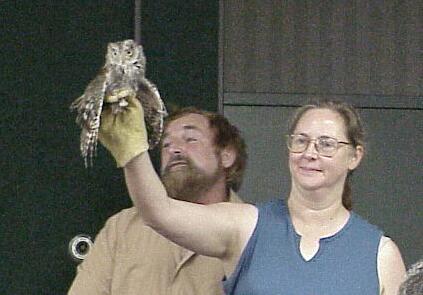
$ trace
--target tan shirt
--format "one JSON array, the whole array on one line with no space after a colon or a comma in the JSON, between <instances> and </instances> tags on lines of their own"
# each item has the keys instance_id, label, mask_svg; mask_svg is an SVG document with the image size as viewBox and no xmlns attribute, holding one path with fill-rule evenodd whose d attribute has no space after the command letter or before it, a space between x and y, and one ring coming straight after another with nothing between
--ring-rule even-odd
<instances>
[{"instance_id":1,"label":"tan shirt","mask_svg":"<svg viewBox=\"0 0 423 295\"><path fill-rule=\"evenodd\" d=\"M163 294L176 295L194 295L223 294L221 283L224 276L223 264L217 259L198 255L177 245L161 236L144 224L136 208L132 207L124 210L109 218L102 230L98 234L88 256L78 267L76 277L67 295L133 295L138 294L159 295ZM242 202L235 194L231 193L230 202Z\"/></svg>"}]
</instances>

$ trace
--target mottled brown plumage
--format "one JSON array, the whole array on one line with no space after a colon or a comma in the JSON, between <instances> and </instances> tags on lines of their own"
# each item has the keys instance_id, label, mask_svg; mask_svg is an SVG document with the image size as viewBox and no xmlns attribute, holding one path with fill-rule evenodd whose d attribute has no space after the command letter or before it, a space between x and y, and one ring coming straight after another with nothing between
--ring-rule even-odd
<instances>
[{"instance_id":1,"label":"mottled brown plumage","mask_svg":"<svg viewBox=\"0 0 423 295\"><path fill-rule=\"evenodd\" d=\"M99 129L101 122L100 118L103 107L111 107L114 114L123 111L128 104L124 97L135 94L143 106L145 119L149 140L150 149L154 148L159 142L163 131L163 119L168 114L156 86L152 82L145 78L145 72L146 60L142 46L137 44L132 40L126 40L108 44L105 64L99 73L88 85L83 94L72 103L70 109L77 111L76 123L81 127L80 146L80 150L86 166L92 165L96 151ZM120 98L115 102L105 104L104 99L109 96L116 95ZM125 93L128 95L121 95Z\"/></svg>"}]
</instances>

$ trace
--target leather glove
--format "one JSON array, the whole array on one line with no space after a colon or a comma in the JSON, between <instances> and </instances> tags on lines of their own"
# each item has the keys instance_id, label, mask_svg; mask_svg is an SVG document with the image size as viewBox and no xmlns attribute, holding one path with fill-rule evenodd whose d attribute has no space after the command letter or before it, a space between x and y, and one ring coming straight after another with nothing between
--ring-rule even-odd
<instances>
[{"instance_id":1,"label":"leather glove","mask_svg":"<svg viewBox=\"0 0 423 295\"><path fill-rule=\"evenodd\" d=\"M119 168L125 166L131 159L148 150L149 146L147 133L144 120L144 112L140 102L136 97L135 93L122 90L116 94L106 97L104 107L101 116L101 122L99 130L99 140L103 145L113 156ZM107 102L111 103L115 103L124 97L128 104L122 111L117 112L113 111L112 105L107 105Z\"/></svg>"}]
</instances>

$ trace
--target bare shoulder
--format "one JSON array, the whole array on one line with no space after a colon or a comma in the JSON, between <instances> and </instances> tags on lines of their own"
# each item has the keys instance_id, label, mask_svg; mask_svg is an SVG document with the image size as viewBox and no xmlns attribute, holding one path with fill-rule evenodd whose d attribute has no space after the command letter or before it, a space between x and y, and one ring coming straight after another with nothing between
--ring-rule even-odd
<instances>
[{"instance_id":1,"label":"bare shoulder","mask_svg":"<svg viewBox=\"0 0 423 295\"><path fill-rule=\"evenodd\" d=\"M255 229L258 218L258 210L256 206L250 204L240 203L220 203L215 205L220 207L228 218L231 229L232 236L225 257L222 258L225 268L225 272L227 276L230 276L238 263L239 259Z\"/></svg>"},{"instance_id":2,"label":"bare shoulder","mask_svg":"<svg viewBox=\"0 0 423 295\"><path fill-rule=\"evenodd\" d=\"M395 263L394 265L400 266L399 265L396 263L401 262L401 266L404 266L401 254L399 249L395 242L390 239L389 237L383 236L381 239L379 246L378 261L378 263L387 263L385 264ZM405 271L405 266L404 269Z\"/></svg>"},{"instance_id":3,"label":"bare shoulder","mask_svg":"<svg viewBox=\"0 0 423 295\"><path fill-rule=\"evenodd\" d=\"M222 210L225 214L232 225L240 232L249 231L252 227L254 228L257 221L258 215L258 211L257 207L251 204L245 203L233 203L223 202L225 203L220 203L212 205L220 208L219 211Z\"/></svg>"},{"instance_id":4,"label":"bare shoulder","mask_svg":"<svg viewBox=\"0 0 423 295\"><path fill-rule=\"evenodd\" d=\"M222 216L227 222L226 226L229 226L231 233L238 233L232 236L237 237L238 243L240 238L242 240L246 239L248 240L254 229L257 222L258 216L258 210L256 206L250 204L244 203L231 203L226 202L210 205L208 207L215 212L219 212Z\"/></svg>"},{"instance_id":5,"label":"bare shoulder","mask_svg":"<svg viewBox=\"0 0 423 295\"><path fill-rule=\"evenodd\" d=\"M380 289L382 295L396 295L398 291L400 285L405 277L405 266L399 249L397 245L390 238L383 236L380 241L378 255L377 263L379 279L381 288Z\"/></svg>"}]
</instances>

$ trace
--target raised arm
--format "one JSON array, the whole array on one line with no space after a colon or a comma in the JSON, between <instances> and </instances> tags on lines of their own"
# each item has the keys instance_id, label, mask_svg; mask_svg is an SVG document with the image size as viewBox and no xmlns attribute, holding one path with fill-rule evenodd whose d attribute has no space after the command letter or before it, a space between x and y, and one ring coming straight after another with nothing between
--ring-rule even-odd
<instances>
[{"instance_id":1,"label":"raised arm","mask_svg":"<svg viewBox=\"0 0 423 295\"><path fill-rule=\"evenodd\" d=\"M124 168L126 181L129 193L135 205L140 211L145 223L164 236L182 246L200 254L229 260L233 259L239 255L248 239L255 224L257 214L255 207L245 204L221 203L209 205L201 205L172 199L168 197L165 189L155 171L151 163L148 153L144 153L132 160Z\"/></svg>"}]
</instances>

